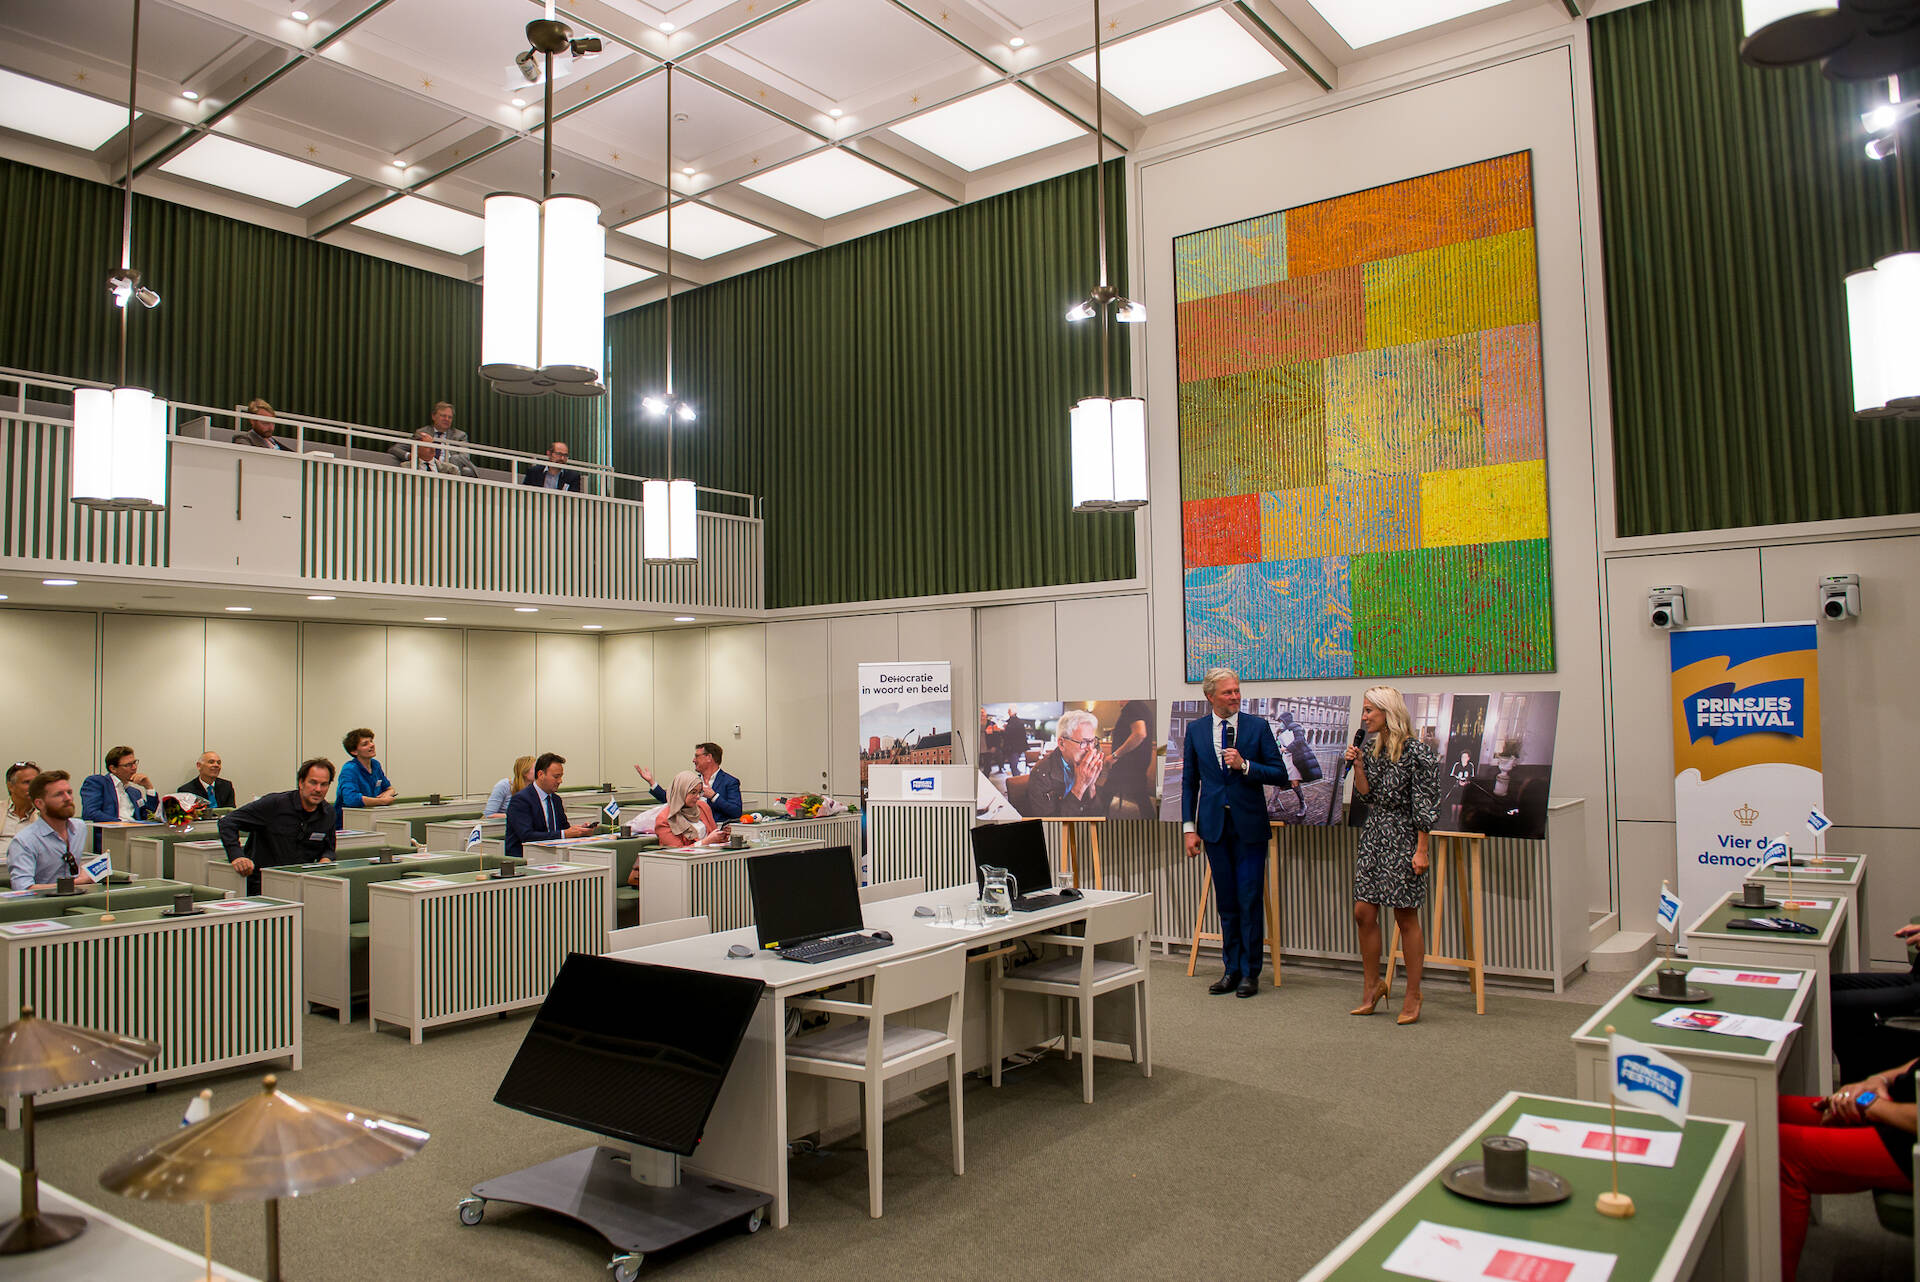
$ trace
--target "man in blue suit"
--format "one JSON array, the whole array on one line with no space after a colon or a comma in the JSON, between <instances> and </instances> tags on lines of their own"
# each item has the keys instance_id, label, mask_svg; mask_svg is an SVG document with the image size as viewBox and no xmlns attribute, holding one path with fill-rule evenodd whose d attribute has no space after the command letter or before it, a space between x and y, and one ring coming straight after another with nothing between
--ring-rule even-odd
<instances>
[{"instance_id":1,"label":"man in blue suit","mask_svg":"<svg viewBox=\"0 0 1920 1282\"><path fill-rule=\"evenodd\" d=\"M703 778L704 796L717 824L729 824L742 818L743 808L740 781L720 768L723 750L717 743L702 742L695 745L692 759L693 769ZM635 770L650 787L653 798L661 804L666 804L666 794L649 770L635 764Z\"/></svg>"},{"instance_id":2,"label":"man in blue suit","mask_svg":"<svg viewBox=\"0 0 1920 1282\"><path fill-rule=\"evenodd\" d=\"M139 772L139 763L132 747L116 746L105 755L104 762L107 773L88 776L81 786L82 818L89 823L147 820L158 808L160 795L146 775Z\"/></svg>"},{"instance_id":3,"label":"man in blue suit","mask_svg":"<svg viewBox=\"0 0 1920 1282\"><path fill-rule=\"evenodd\" d=\"M536 758L533 781L511 798L507 807L505 824L504 853L510 858L523 858L522 847L527 842L546 842L589 835L597 826L596 822L568 825L563 804L557 794L563 782L565 759L549 751Z\"/></svg>"},{"instance_id":4,"label":"man in blue suit","mask_svg":"<svg viewBox=\"0 0 1920 1282\"><path fill-rule=\"evenodd\" d=\"M1206 853L1212 874L1221 929L1224 973L1207 991L1217 996L1231 991L1243 999L1255 995L1263 962L1263 899L1270 826L1263 785L1284 785L1288 777L1272 732L1264 718L1238 712L1242 695L1236 673L1217 667L1206 674L1202 687L1212 713L1188 724L1184 741L1182 814L1186 854L1190 858Z\"/></svg>"}]
</instances>

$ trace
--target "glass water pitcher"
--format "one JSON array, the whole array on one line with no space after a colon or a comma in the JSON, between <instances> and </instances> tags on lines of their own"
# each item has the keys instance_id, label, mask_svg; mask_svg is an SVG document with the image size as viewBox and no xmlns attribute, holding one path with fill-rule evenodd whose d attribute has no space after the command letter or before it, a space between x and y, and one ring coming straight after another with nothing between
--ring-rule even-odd
<instances>
[{"instance_id":1,"label":"glass water pitcher","mask_svg":"<svg viewBox=\"0 0 1920 1282\"><path fill-rule=\"evenodd\" d=\"M984 904L985 914L990 917L1004 917L1010 914L1012 900L1017 897L1019 892L1016 878L1007 869L983 865L981 898Z\"/></svg>"}]
</instances>

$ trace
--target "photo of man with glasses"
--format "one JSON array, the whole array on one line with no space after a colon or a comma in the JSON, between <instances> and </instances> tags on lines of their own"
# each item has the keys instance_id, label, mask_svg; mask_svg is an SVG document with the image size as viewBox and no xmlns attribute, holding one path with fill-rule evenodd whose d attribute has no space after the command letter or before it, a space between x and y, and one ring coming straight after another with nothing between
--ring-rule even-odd
<instances>
[{"instance_id":1,"label":"photo of man with glasses","mask_svg":"<svg viewBox=\"0 0 1920 1282\"><path fill-rule=\"evenodd\" d=\"M1064 711L1057 722L1055 745L1033 765L1020 813L1027 818L1077 818L1105 817L1108 797L1099 789L1107 759L1100 749L1100 731L1096 714L1080 709Z\"/></svg>"}]
</instances>

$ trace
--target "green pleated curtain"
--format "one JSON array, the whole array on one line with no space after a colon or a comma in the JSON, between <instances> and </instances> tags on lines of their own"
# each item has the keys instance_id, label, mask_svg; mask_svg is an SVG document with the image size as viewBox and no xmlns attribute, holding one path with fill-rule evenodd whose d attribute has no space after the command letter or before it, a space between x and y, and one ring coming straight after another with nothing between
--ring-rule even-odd
<instances>
[{"instance_id":1,"label":"green pleated curtain","mask_svg":"<svg viewBox=\"0 0 1920 1282\"><path fill-rule=\"evenodd\" d=\"M1860 113L1885 97L1884 86L1829 83L1815 67L1760 71L1739 62L1740 0L1657 0L1598 16L1590 23L1604 242L1619 534L1631 536L1920 511L1920 421L1854 420L1843 277L1898 249L1895 167L1866 158ZM1908 159L1909 197L1920 210L1920 164Z\"/></svg>"}]
</instances>

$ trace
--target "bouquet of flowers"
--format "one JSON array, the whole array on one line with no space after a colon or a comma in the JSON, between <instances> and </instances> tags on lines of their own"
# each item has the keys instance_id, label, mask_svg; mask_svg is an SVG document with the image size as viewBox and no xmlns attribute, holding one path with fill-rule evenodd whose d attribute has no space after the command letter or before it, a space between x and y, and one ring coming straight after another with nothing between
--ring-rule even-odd
<instances>
[{"instance_id":1,"label":"bouquet of flowers","mask_svg":"<svg viewBox=\"0 0 1920 1282\"><path fill-rule=\"evenodd\" d=\"M826 817L846 812L848 808L838 800L818 794L809 793L780 800L789 819L809 819Z\"/></svg>"},{"instance_id":2,"label":"bouquet of flowers","mask_svg":"<svg viewBox=\"0 0 1920 1282\"><path fill-rule=\"evenodd\" d=\"M161 799L161 815L165 823L174 829L183 831L196 820L204 817L209 808L207 799L189 794L165 794Z\"/></svg>"}]
</instances>

